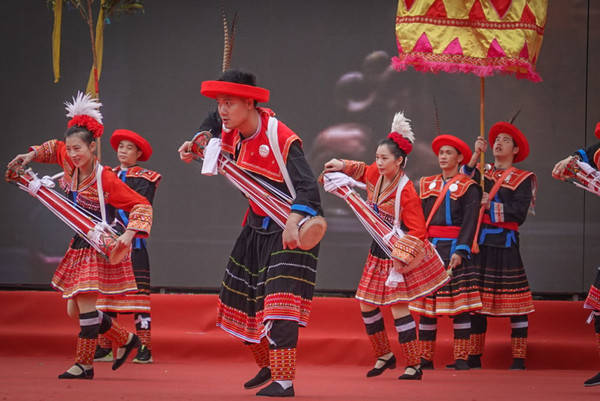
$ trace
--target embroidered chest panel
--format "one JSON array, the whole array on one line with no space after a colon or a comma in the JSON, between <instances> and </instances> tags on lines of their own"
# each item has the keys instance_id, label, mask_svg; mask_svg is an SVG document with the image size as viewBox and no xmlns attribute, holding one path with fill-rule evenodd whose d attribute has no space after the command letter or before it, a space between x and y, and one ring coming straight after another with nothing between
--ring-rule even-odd
<instances>
[{"instance_id":1,"label":"embroidered chest panel","mask_svg":"<svg viewBox=\"0 0 600 401\"><path fill-rule=\"evenodd\" d=\"M420 189L419 194L421 199L425 199L429 197L439 197L445 184L441 174L427 177L422 177L420 181ZM460 175L460 178L450 185L449 191L451 199L456 200L463 196L471 185L476 184L475 181L464 175Z\"/></svg>"},{"instance_id":2,"label":"embroidered chest panel","mask_svg":"<svg viewBox=\"0 0 600 401\"><path fill-rule=\"evenodd\" d=\"M382 188L383 182L383 177L377 172L376 174L372 173L372 169L370 169L366 182L367 186L367 201L372 207L377 206L376 210L380 210L380 215L393 223L395 211L395 203L396 191L398 187L398 184L403 174L398 174L391 183L384 188Z\"/></svg>"},{"instance_id":3,"label":"embroidered chest panel","mask_svg":"<svg viewBox=\"0 0 600 401\"><path fill-rule=\"evenodd\" d=\"M515 190L522 182L530 176L534 176L533 172L518 169L514 169L514 171L509 174L501 185L501 187L507 188L511 190ZM485 174L485 178L495 183L500 178L504 171L504 170L493 169L486 170Z\"/></svg>"},{"instance_id":4,"label":"embroidered chest panel","mask_svg":"<svg viewBox=\"0 0 600 401\"><path fill-rule=\"evenodd\" d=\"M394 222L394 203L392 202L391 206L385 203L381 205L376 204L369 200L368 199L367 203L371 208L377 212L380 217L390 225L393 226Z\"/></svg>"},{"instance_id":5,"label":"embroidered chest panel","mask_svg":"<svg viewBox=\"0 0 600 401\"><path fill-rule=\"evenodd\" d=\"M91 211L100 212L100 206L98 192L96 185L91 185L93 186L89 186L83 190L77 192L76 203L86 209ZM64 191L70 194L74 191L72 191L70 183L69 183L64 186ZM104 195L106 200L108 195L105 191Z\"/></svg>"},{"instance_id":6,"label":"embroidered chest panel","mask_svg":"<svg viewBox=\"0 0 600 401\"><path fill-rule=\"evenodd\" d=\"M133 166L127 170L126 178L139 178L144 179L151 182L158 182L162 177L160 173L138 166ZM112 169L117 175L121 171L119 167Z\"/></svg>"},{"instance_id":7,"label":"embroidered chest panel","mask_svg":"<svg viewBox=\"0 0 600 401\"><path fill-rule=\"evenodd\" d=\"M76 203L86 209L95 212L100 212L100 207L97 184L95 175L93 174L81 183L77 192ZM61 186L66 193L70 195L74 192L74 187L73 182L76 182L77 178L77 170L74 170L75 174L74 176L68 176L65 172L65 176L60 181ZM109 194L104 192L105 203L107 201Z\"/></svg>"},{"instance_id":8,"label":"embroidered chest panel","mask_svg":"<svg viewBox=\"0 0 600 401\"><path fill-rule=\"evenodd\" d=\"M267 130L270 114L265 112L261 111L261 127L259 132L249 138L241 139L238 129L230 132L222 132L221 138L222 140L221 144L222 150L234 156L239 145L239 153L235 163L240 167L244 169L261 175L274 181L283 182L283 177L280 171L267 137ZM287 160L289 150L294 141L301 141L299 137L283 123L279 120L278 125L277 133L279 148L283 158L284 164Z\"/></svg>"}]
</instances>

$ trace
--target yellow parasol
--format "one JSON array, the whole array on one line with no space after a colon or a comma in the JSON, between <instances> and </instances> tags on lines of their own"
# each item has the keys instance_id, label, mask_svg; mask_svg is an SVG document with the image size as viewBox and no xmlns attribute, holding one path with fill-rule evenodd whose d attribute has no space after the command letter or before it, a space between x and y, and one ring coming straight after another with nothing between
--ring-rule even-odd
<instances>
[{"instance_id":1,"label":"yellow parasol","mask_svg":"<svg viewBox=\"0 0 600 401\"><path fill-rule=\"evenodd\" d=\"M541 48L546 21L548 0L399 0L396 19L396 32L398 56L393 58L392 65L398 71L406 70L410 66L419 71L426 72L471 73L480 77L480 135L485 137L484 120L485 77L500 73L512 75L519 79L528 79L534 82L540 82L541 78L535 68ZM482 154L480 163L482 184L483 176L484 155Z\"/></svg>"}]
</instances>

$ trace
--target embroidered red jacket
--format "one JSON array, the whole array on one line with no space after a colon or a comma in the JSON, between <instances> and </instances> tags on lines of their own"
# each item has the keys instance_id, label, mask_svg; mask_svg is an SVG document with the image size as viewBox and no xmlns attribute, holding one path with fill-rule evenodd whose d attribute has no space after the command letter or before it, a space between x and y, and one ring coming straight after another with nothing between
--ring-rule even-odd
<instances>
[{"instance_id":1,"label":"embroidered red jacket","mask_svg":"<svg viewBox=\"0 0 600 401\"><path fill-rule=\"evenodd\" d=\"M232 155L238 166L244 169L261 175L274 181L283 182L283 178L270 146L266 133L267 130L269 117L274 116L274 112L270 109L258 108L260 116L261 126L260 131L248 138L242 139L237 129L227 132L223 131L221 135L221 146L223 150ZM280 121L278 121L278 141L280 150L282 154L284 163L287 163L287 159L290 148L293 143L298 140L301 145L301 140L293 131ZM239 145L239 151L235 150Z\"/></svg>"},{"instance_id":2,"label":"embroidered red jacket","mask_svg":"<svg viewBox=\"0 0 600 401\"><path fill-rule=\"evenodd\" d=\"M230 132L221 131L221 144L222 150L230 154L237 165L245 170L264 177L268 183L285 193L289 193L272 151L266 134L269 117L274 116L274 111L264 108L257 108L260 116L260 129L256 134L248 138L243 138L237 129ZM313 216L322 213L318 188L316 181L302 150L302 142L298 136L282 122L278 120L278 128L277 132L279 147L285 164L296 193L296 197L290 210L300 214ZM266 215L253 201L249 200L250 207L254 213L260 216Z\"/></svg>"},{"instance_id":3,"label":"embroidered red jacket","mask_svg":"<svg viewBox=\"0 0 600 401\"><path fill-rule=\"evenodd\" d=\"M344 160L344 168L342 172L361 182L365 183L367 187L367 202L387 221L391 224L394 222L396 190L402 174L398 174L390 185L381 192L381 186L383 182L383 177L380 173L375 163L368 165L364 162L356 161ZM424 241L427 237L425 226L425 220L420 200L417 194L413 183L409 181L402 190L400 205L400 218L403 231Z\"/></svg>"},{"instance_id":4,"label":"embroidered red jacket","mask_svg":"<svg viewBox=\"0 0 600 401\"><path fill-rule=\"evenodd\" d=\"M51 163L60 165L63 169L65 174L62 179L66 192L77 192L76 203L93 212L98 212L100 207L96 181L96 174L91 174L78 185L78 171L66 152L66 146L64 142L56 140L50 140L38 146L32 147L36 154L34 161L42 163ZM104 166L101 177L104 196L106 203L118 209L122 209L129 212L130 216L127 228L138 232L136 236L144 238L149 235L152 224L152 207L148 200L130 188L117 177L109 166Z\"/></svg>"}]
</instances>

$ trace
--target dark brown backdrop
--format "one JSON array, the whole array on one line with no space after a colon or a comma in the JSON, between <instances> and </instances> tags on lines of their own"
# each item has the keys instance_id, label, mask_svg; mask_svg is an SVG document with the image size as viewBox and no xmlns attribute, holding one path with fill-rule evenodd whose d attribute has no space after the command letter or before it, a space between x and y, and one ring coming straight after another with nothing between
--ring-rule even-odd
<instances>
[{"instance_id":1,"label":"dark brown backdrop","mask_svg":"<svg viewBox=\"0 0 600 401\"><path fill-rule=\"evenodd\" d=\"M232 65L256 72L260 84L272 90L270 106L277 111L279 118L301 135L315 172L328 156L347 153L371 162L376 141L388 132L393 112L403 109L412 120L420 145L409 161L409 175L414 178L435 173L435 160L428 146L434 135L432 96L436 96L443 132L455 133L471 143L478 132L479 78L452 74L426 75L412 71L381 77L377 57L365 58L375 50L395 54L394 22L396 1L226 1L228 10L238 9L240 21ZM174 2L146 1L146 15L120 18L106 26L104 64L100 86L107 135L117 128L130 128L149 138L156 152L147 166L165 175L156 197L155 223L149 243L154 287L217 288L233 241L239 231L245 207L240 195L220 177L201 177L199 165L180 163L176 151L179 144L192 136L204 115L215 106L199 94L200 81L219 75L222 40L218 1L180 1ZM522 253L534 292L571 293L585 292L600 262L600 200L572 186L552 180L549 173L555 161L594 139L593 128L600 117L599 75L600 63L600 4L590 0L552 1L538 69L545 81L538 84L503 76L487 79L486 127L523 109L516 123L528 136L533 154L521 166L537 172L539 187L536 216L530 216L522 229ZM63 102L85 86L91 61L86 27L74 10L63 15L62 81L52 84L51 47L52 14L41 1L1 2L0 37L2 41L1 90L3 134L0 138L0 159L4 163L31 144L62 136L66 124ZM17 188L4 184L1 188L0 285L47 284L71 234L54 216ZM371 242L356 221L329 193L322 196L332 226L322 244L317 287L322 290L354 290ZM347 122L360 138L349 151L318 136L325 129L348 129ZM116 159L105 138L103 147L104 163L114 164ZM57 172L56 167L36 166L36 171ZM350 97L357 110L349 111L346 106ZM369 99L377 87L377 97Z\"/></svg>"}]
</instances>

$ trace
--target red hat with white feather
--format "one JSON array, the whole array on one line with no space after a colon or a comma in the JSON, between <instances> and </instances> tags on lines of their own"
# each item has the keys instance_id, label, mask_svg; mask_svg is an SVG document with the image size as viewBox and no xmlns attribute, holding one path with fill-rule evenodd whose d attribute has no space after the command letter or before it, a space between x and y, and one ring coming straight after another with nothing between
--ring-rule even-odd
<instances>
[{"instance_id":1,"label":"red hat with white feather","mask_svg":"<svg viewBox=\"0 0 600 401\"><path fill-rule=\"evenodd\" d=\"M102 121L102 115L99 110L102 105L97 99L92 98L88 93L78 92L77 96L73 97L72 103L66 102L65 103L67 114L66 116L70 119L68 123L68 128L75 126L81 127L91 132L95 139L102 136L104 128Z\"/></svg>"},{"instance_id":2,"label":"red hat with white feather","mask_svg":"<svg viewBox=\"0 0 600 401\"><path fill-rule=\"evenodd\" d=\"M401 150L407 155L412 151L414 140L415 142L415 136L411 128L410 124L410 120L405 117L403 112L399 112L395 114L392 124L391 131L386 137L396 143Z\"/></svg>"}]
</instances>

